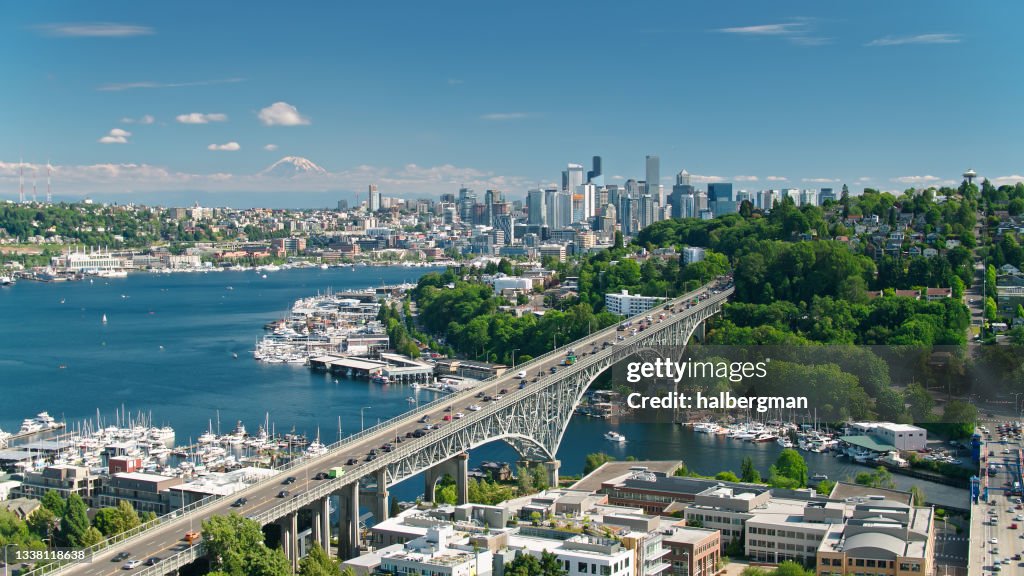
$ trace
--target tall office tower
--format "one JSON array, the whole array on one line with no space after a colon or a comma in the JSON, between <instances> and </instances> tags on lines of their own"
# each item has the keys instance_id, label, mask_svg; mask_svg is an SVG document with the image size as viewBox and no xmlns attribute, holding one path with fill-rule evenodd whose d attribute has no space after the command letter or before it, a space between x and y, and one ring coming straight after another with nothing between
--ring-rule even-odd
<instances>
[{"instance_id":1,"label":"tall office tower","mask_svg":"<svg viewBox=\"0 0 1024 576\"><path fill-rule=\"evenodd\" d=\"M672 187L671 204L671 218L686 218L693 217L697 214L694 210L694 200L695 190L690 184L690 177L688 172L684 170L676 176L676 184Z\"/></svg>"},{"instance_id":2,"label":"tall office tower","mask_svg":"<svg viewBox=\"0 0 1024 576\"><path fill-rule=\"evenodd\" d=\"M653 196L649 194L645 194L640 197L639 215L638 213L640 230L641 229L645 228L655 221L655 202Z\"/></svg>"},{"instance_id":3,"label":"tall office tower","mask_svg":"<svg viewBox=\"0 0 1024 576\"><path fill-rule=\"evenodd\" d=\"M489 189L485 191L484 200L485 209L484 216L484 220L482 224L490 226L493 225L495 213L494 208L495 204L502 202L502 193L498 190Z\"/></svg>"},{"instance_id":4,"label":"tall office tower","mask_svg":"<svg viewBox=\"0 0 1024 576\"><path fill-rule=\"evenodd\" d=\"M665 202L664 194L660 190L660 160L658 156L647 155L646 158L646 172L647 192L652 195L659 205L664 206Z\"/></svg>"},{"instance_id":5,"label":"tall office tower","mask_svg":"<svg viewBox=\"0 0 1024 576\"><path fill-rule=\"evenodd\" d=\"M571 226L573 214L572 212L573 202L573 195L569 192L556 192L555 197L557 208L557 218L553 227L557 229L567 228Z\"/></svg>"},{"instance_id":6,"label":"tall office tower","mask_svg":"<svg viewBox=\"0 0 1024 576\"><path fill-rule=\"evenodd\" d=\"M532 189L528 191L527 199L528 221L528 225L537 225L542 226L547 225L546 191L542 189Z\"/></svg>"},{"instance_id":7,"label":"tall office tower","mask_svg":"<svg viewBox=\"0 0 1024 576\"><path fill-rule=\"evenodd\" d=\"M756 205L762 210L769 211L773 208L773 204L777 197L776 191L771 189L759 191L757 195L757 201Z\"/></svg>"},{"instance_id":8,"label":"tall office tower","mask_svg":"<svg viewBox=\"0 0 1024 576\"><path fill-rule=\"evenodd\" d=\"M708 201L713 204L719 201L733 201L732 183L710 183L708 186Z\"/></svg>"},{"instance_id":9,"label":"tall office tower","mask_svg":"<svg viewBox=\"0 0 1024 576\"><path fill-rule=\"evenodd\" d=\"M593 169L587 172L587 182L592 183L599 188L604 185L604 178L602 170L602 160L600 156L594 156L592 161L593 163Z\"/></svg>"},{"instance_id":10,"label":"tall office tower","mask_svg":"<svg viewBox=\"0 0 1024 576\"><path fill-rule=\"evenodd\" d=\"M597 187L593 184L583 184L577 190L582 194L583 210L583 218L580 220L583 221L597 215L598 208L597 197Z\"/></svg>"},{"instance_id":11,"label":"tall office tower","mask_svg":"<svg viewBox=\"0 0 1024 576\"><path fill-rule=\"evenodd\" d=\"M814 189L803 189L800 194L800 201L798 205L801 206L808 205L813 206L817 206L819 202L818 191Z\"/></svg>"},{"instance_id":12,"label":"tall office tower","mask_svg":"<svg viewBox=\"0 0 1024 576\"><path fill-rule=\"evenodd\" d=\"M339 200L337 204L337 209L340 211L346 211L348 208L348 201L346 200Z\"/></svg>"},{"instance_id":13,"label":"tall office tower","mask_svg":"<svg viewBox=\"0 0 1024 576\"><path fill-rule=\"evenodd\" d=\"M376 185L371 183L368 188L368 200L370 212L375 212L381 209L381 195Z\"/></svg>"},{"instance_id":14,"label":"tall office tower","mask_svg":"<svg viewBox=\"0 0 1024 576\"><path fill-rule=\"evenodd\" d=\"M459 192L459 203L458 203L460 218L462 222L470 224L475 223L474 217L475 213L475 208L477 201L477 197L475 193L472 189L465 188L461 188Z\"/></svg>"},{"instance_id":15,"label":"tall office tower","mask_svg":"<svg viewBox=\"0 0 1024 576\"><path fill-rule=\"evenodd\" d=\"M705 193L701 192L697 192L694 197L694 217L698 216L702 211L709 211L709 204L708 197Z\"/></svg>"},{"instance_id":16,"label":"tall office tower","mask_svg":"<svg viewBox=\"0 0 1024 576\"><path fill-rule=\"evenodd\" d=\"M574 194L577 188L584 183L584 172L582 164L569 163L566 170L562 172L562 190L567 191Z\"/></svg>"},{"instance_id":17,"label":"tall office tower","mask_svg":"<svg viewBox=\"0 0 1024 576\"><path fill-rule=\"evenodd\" d=\"M633 179L630 179L625 182L625 196L633 198L639 197L641 192L639 182Z\"/></svg>"},{"instance_id":18,"label":"tall office tower","mask_svg":"<svg viewBox=\"0 0 1024 576\"><path fill-rule=\"evenodd\" d=\"M619 207L617 214L619 219L622 232L624 236L631 236L636 233L635 220L636 212L634 200L626 195L621 195Z\"/></svg>"},{"instance_id":19,"label":"tall office tower","mask_svg":"<svg viewBox=\"0 0 1024 576\"><path fill-rule=\"evenodd\" d=\"M620 197L622 190L618 185L606 185L607 195L606 203L619 207Z\"/></svg>"},{"instance_id":20,"label":"tall office tower","mask_svg":"<svg viewBox=\"0 0 1024 576\"><path fill-rule=\"evenodd\" d=\"M443 204L452 204L456 203L456 195L449 193L441 194L439 202Z\"/></svg>"},{"instance_id":21,"label":"tall office tower","mask_svg":"<svg viewBox=\"0 0 1024 576\"><path fill-rule=\"evenodd\" d=\"M515 225L514 220L510 214L500 214L495 216L494 224L495 228L503 233L504 241L504 245L509 245L514 243L514 231Z\"/></svg>"},{"instance_id":22,"label":"tall office tower","mask_svg":"<svg viewBox=\"0 0 1024 576\"><path fill-rule=\"evenodd\" d=\"M823 205L828 200L835 201L836 197L833 188L821 188L819 192L818 198L819 202Z\"/></svg>"}]
</instances>

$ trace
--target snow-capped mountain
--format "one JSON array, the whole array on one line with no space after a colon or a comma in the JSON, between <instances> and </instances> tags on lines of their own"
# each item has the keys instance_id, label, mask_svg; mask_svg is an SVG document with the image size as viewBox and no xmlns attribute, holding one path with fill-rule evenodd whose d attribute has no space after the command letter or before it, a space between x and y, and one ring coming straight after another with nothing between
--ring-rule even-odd
<instances>
[{"instance_id":1,"label":"snow-capped mountain","mask_svg":"<svg viewBox=\"0 0 1024 576\"><path fill-rule=\"evenodd\" d=\"M277 177L290 177L310 175L325 175L327 171L311 161L305 158L293 156L288 156L279 160L261 172L262 175Z\"/></svg>"}]
</instances>

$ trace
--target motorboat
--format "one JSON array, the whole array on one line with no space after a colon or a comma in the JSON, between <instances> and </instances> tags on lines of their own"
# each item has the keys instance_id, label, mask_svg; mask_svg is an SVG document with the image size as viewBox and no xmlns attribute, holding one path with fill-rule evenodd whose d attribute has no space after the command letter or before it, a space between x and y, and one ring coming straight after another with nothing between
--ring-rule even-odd
<instances>
[{"instance_id":1,"label":"motorboat","mask_svg":"<svg viewBox=\"0 0 1024 576\"><path fill-rule=\"evenodd\" d=\"M610 441L620 443L626 442L626 437L618 432L613 431L609 431L604 434L604 438Z\"/></svg>"}]
</instances>

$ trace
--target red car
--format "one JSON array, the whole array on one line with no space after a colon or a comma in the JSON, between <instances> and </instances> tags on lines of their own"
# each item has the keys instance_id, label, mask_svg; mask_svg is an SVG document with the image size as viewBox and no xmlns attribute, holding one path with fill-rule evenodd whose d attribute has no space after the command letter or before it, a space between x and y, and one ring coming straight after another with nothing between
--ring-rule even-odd
<instances>
[{"instance_id":1,"label":"red car","mask_svg":"<svg viewBox=\"0 0 1024 576\"><path fill-rule=\"evenodd\" d=\"M452 419L452 418L451 414L445 414L443 418L444 421L451 421Z\"/></svg>"}]
</instances>

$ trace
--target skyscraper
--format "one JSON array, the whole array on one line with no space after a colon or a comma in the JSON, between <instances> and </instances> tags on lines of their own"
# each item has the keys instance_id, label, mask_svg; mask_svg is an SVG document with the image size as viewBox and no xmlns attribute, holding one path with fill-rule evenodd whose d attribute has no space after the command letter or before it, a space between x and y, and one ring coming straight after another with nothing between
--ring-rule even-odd
<instances>
[{"instance_id":1,"label":"skyscraper","mask_svg":"<svg viewBox=\"0 0 1024 576\"><path fill-rule=\"evenodd\" d=\"M665 206L665 201L664 194L659 191L660 179L660 160L658 156L647 155L646 158L646 173L647 191L660 205Z\"/></svg>"},{"instance_id":2,"label":"skyscraper","mask_svg":"<svg viewBox=\"0 0 1024 576\"><path fill-rule=\"evenodd\" d=\"M381 195L378 191L376 184L370 184L368 190L369 196L368 200L370 212L375 212L381 209Z\"/></svg>"},{"instance_id":3,"label":"skyscraper","mask_svg":"<svg viewBox=\"0 0 1024 576\"><path fill-rule=\"evenodd\" d=\"M602 169L602 160L600 156L593 156L592 162L593 166L592 170L587 172L587 182L592 183L599 188L604 185L604 179Z\"/></svg>"},{"instance_id":4,"label":"skyscraper","mask_svg":"<svg viewBox=\"0 0 1024 576\"><path fill-rule=\"evenodd\" d=\"M695 190L690 184L690 178L688 173L684 169L676 176L676 183L673 187L670 201L671 205L671 218L687 218L696 216L694 208L694 198Z\"/></svg>"},{"instance_id":5,"label":"skyscraper","mask_svg":"<svg viewBox=\"0 0 1024 576\"><path fill-rule=\"evenodd\" d=\"M584 183L584 173L582 164L569 163L566 170L562 172L562 189L570 193L576 193L577 187Z\"/></svg>"},{"instance_id":6,"label":"skyscraper","mask_svg":"<svg viewBox=\"0 0 1024 576\"><path fill-rule=\"evenodd\" d=\"M542 226L547 225L547 220L546 191L542 189L532 189L528 191L527 200L528 224Z\"/></svg>"}]
</instances>

